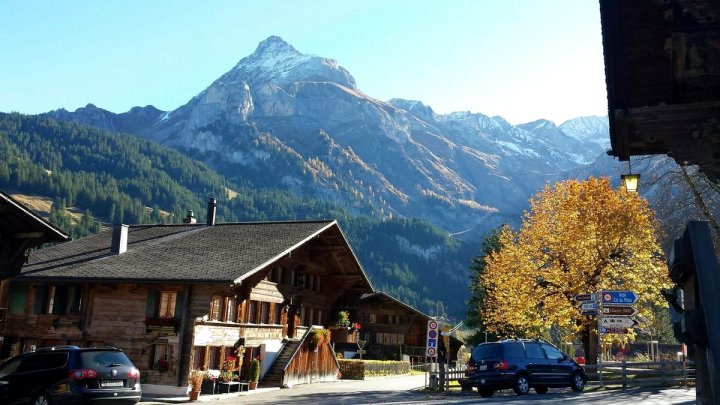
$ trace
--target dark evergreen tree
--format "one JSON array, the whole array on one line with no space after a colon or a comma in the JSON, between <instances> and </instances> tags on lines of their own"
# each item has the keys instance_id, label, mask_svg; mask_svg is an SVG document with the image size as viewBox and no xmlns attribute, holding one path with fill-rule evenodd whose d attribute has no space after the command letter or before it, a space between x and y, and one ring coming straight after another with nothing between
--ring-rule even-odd
<instances>
[{"instance_id":1,"label":"dark evergreen tree","mask_svg":"<svg viewBox=\"0 0 720 405\"><path fill-rule=\"evenodd\" d=\"M482 311L486 294L486 289L482 282L481 277L486 267L486 257L495 252L498 252L502 247L499 240L500 228L495 228L484 238L481 249L481 254L472 259L472 263L470 267L470 297L467 302L467 309L465 321L465 325L475 330L475 332L468 340L469 344L475 345L486 341L495 340L496 337L492 334L488 334L482 318Z\"/></svg>"}]
</instances>

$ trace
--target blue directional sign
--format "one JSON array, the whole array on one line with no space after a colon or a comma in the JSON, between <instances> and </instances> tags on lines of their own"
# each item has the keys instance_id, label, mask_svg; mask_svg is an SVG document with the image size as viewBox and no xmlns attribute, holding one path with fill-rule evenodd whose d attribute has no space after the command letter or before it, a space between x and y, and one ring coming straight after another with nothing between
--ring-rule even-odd
<instances>
[{"instance_id":1,"label":"blue directional sign","mask_svg":"<svg viewBox=\"0 0 720 405\"><path fill-rule=\"evenodd\" d=\"M627 305L632 305L637 301L637 297L635 293L631 291L601 291L602 304Z\"/></svg>"}]
</instances>

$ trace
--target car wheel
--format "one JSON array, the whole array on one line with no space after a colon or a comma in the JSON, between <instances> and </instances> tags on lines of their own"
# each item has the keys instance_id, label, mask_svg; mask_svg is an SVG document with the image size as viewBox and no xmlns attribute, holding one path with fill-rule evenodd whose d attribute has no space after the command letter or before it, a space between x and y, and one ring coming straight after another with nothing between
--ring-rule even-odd
<instances>
[{"instance_id":1,"label":"car wheel","mask_svg":"<svg viewBox=\"0 0 720 405\"><path fill-rule=\"evenodd\" d=\"M518 395L525 395L529 393L530 385L528 377L524 374L521 374L516 377L514 382L513 387L514 392Z\"/></svg>"},{"instance_id":2,"label":"car wheel","mask_svg":"<svg viewBox=\"0 0 720 405\"><path fill-rule=\"evenodd\" d=\"M493 393L494 395L494 390L491 389L479 388L479 395L485 398L492 397Z\"/></svg>"},{"instance_id":3,"label":"car wheel","mask_svg":"<svg viewBox=\"0 0 720 405\"><path fill-rule=\"evenodd\" d=\"M537 386L533 389L535 389L536 393L541 394L546 394L548 391L548 387L546 386Z\"/></svg>"},{"instance_id":4,"label":"car wheel","mask_svg":"<svg viewBox=\"0 0 720 405\"><path fill-rule=\"evenodd\" d=\"M51 400L49 394L42 392L35 395L32 400L32 405L51 405Z\"/></svg>"},{"instance_id":5,"label":"car wheel","mask_svg":"<svg viewBox=\"0 0 720 405\"><path fill-rule=\"evenodd\" d=\"M571 379L571 389L576 392L580 392L584 390L585 384L585 380L581 374L582 373L576 372L572 374Z\"/></svg>"},{"instance_id":6,"label":"car wheel","mask_svg":"<svg viewBox=\"0 0 720 405\"><path fill-rule=\"evenodd\" d=\"M465 384L461 384L461 391L470 391L472 390L472 386Z\"/></svg>"}]
</instances>

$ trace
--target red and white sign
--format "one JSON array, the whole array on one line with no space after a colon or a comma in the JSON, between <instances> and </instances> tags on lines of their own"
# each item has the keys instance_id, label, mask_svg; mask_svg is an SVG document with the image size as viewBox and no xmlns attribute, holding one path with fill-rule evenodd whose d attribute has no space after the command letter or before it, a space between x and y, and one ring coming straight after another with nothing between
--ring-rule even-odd
<instances>
[{"instance_id":1,"label":"red and white sign","mask_svg":"<svg viewBox=\"0 0 720 405\"><path fill-rule=\"evenodd\" d=\"M426 357L437 357L438 346L440 337L439 326L437 322L433 320L429 320L428 323L426 345Z\"/></svg>"}]
</instances>

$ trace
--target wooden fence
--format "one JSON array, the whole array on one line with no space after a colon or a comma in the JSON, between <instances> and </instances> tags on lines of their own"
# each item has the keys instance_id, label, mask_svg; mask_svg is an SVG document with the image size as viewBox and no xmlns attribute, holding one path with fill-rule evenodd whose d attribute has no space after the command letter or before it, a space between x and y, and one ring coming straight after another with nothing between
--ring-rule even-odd
<instances>
[{"instance_id":1,"label":"wooden fence","mask_svg":"<svg viewBox=\"0 0 720 405\"><path fill-rule=\"evenodd\" d=\"M588 385L631 387L650 386L687 385L694 382L695 378L694 362L688 361L630 362L624 361L620 362L603 362L598 374L598 365L588 365L584 366L588 379Z\"/></svg>"},{"instance_id":2,"label":"wooden fence","mask_svg":"<svg viewBox=\"0 0 720 405\"><path fill-rule=\"evenodd\" d=\"M620 387L624 389L631 387L660 386L686 386L695 382L694 362L689 361L629 362L623 361L621 362L603 362L599 374L597 365L589 365L583 366L588 377L587 385ZM456 381L465 377L464 369L450 369L445 372L445 391L449 390L452 381ZM426 387L433 389L439 389L440 375L439 371L431 371L426 374ZM599 381L602 374L602 383Z\"/></svg>"}]
</instances>

